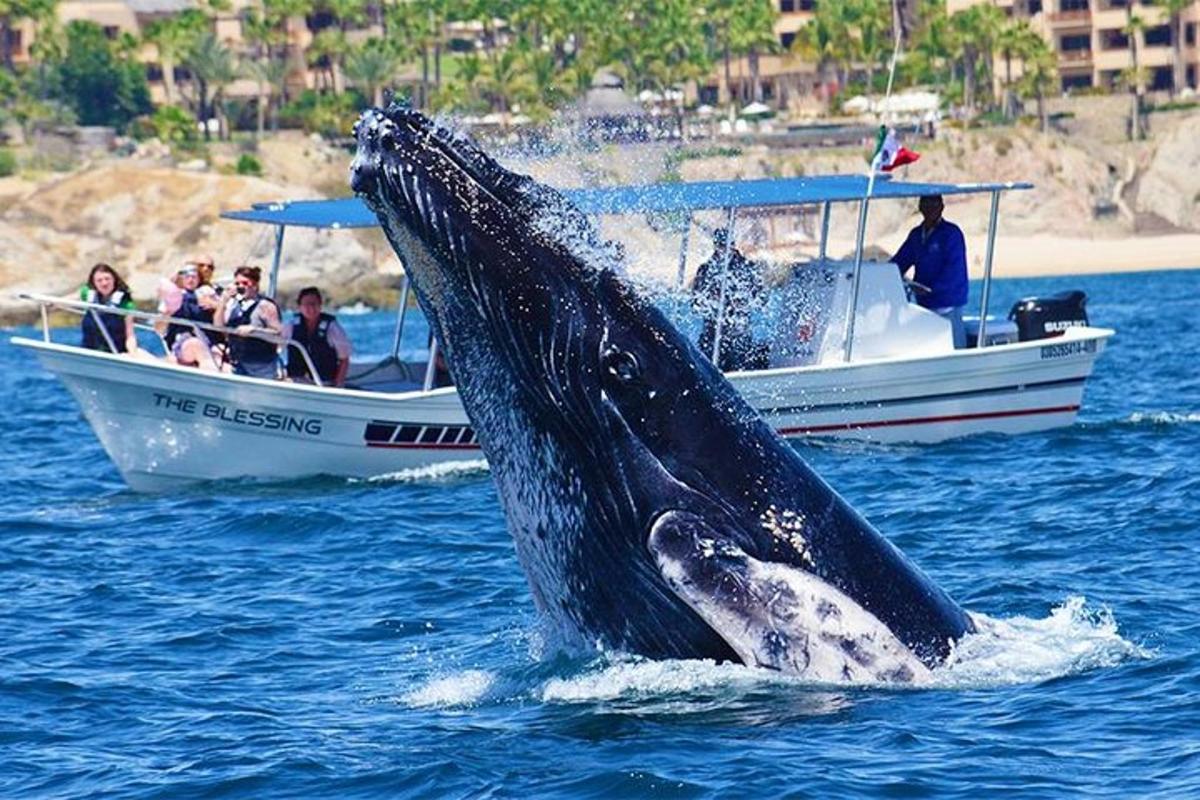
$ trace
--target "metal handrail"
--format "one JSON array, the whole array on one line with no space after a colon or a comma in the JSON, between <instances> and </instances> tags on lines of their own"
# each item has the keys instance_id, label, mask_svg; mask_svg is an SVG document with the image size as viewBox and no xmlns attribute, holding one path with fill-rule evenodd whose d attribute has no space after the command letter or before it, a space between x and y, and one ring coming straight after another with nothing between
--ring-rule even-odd
<instances>
[{"instance_id":1,"label":"metal handrail","mask_svg":"<svg viewBox=\"0 0 1200 800\"><path fill-rule=\"evenodd\" d=\"M152 312L148 312L37 294L21 293L18 297L40 304L42 309L43 339L49 341L49 321L45 310L47 306L60 307L82 315L104 313L134 318L135 326L140 320L144 327L153 329L156 324L176 324L191 328L247 338L257 338L279 346L293 347L299 351L307 369L316 386L324 385L306 348L294 339L267 330L257 329L245 332L226 326ZM115 345L97 316L96 321L113 353L117 352Z\"/></svg>"}]
</instances>

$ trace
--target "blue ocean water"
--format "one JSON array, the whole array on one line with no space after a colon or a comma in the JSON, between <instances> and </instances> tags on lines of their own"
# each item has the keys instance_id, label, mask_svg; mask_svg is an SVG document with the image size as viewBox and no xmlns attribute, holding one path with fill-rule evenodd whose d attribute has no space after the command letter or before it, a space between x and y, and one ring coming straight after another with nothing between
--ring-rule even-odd
<instances>
[{"instance_id":1,"label":"blue ocean water","mask_svg":"<svg viewBox=\"0 0 1200 800\"><path fill-rule=\"evenodd\" d=\"M983 436L931 446L800 445L816 469L984 624L929 689L813 686L762 671L724 665L562 655L547 649L485 468L421 471L366 481L323 479L272 485L213 484L150 497L126 490L65 390L24 352L0 343L0 381L9 422L0 475L0 796L209 797L983 797L1200 797L1200 468L1200 271L998 282L1000 309L1019 296L1077 287L1089 291L1092 321L1118 329L1089 384L1080 424L1068 429L1013 438ZM361 351L386 350L391 318L381 314L344 319Z\"/></svg>"}]
</instances>

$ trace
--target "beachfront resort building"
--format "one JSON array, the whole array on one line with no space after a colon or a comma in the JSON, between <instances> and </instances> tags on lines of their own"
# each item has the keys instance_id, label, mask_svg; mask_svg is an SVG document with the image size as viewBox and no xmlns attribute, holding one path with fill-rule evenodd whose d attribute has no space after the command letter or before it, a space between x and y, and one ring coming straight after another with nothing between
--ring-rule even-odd
<instances>
[{"instance_id":1,"label":"beachfront resort building","mask_svg":"<svg viewBox=\"0 0 1200 800\"><path fill-rule=\"evenodd\" d=\"M59 0L57 7L58 21L63 25L77 20L91 22L101 27L109 39L115 40L125 34L140 40L147 27L156 21L196 7L192 0ZM286 39L289 56L289 87L300 89L314 86L318 78L305 62L304 53L313 40L315 32L304 18L298 16L286 22ZM243 13L246 9L259 7L255 0L233 0L212 13L213 34L225 45L238 50L246 45L243 35ZM146 73L152 101L158 104L168 101L161 60L154 45L148 43L141 46L138 59L146 65ZM31 21L25 20L10 33L10 50L14 63L29 63L35 28ZM253 80L240 78L224 89L225 96L232 98L251 98L257 96L257 86ZM176 84L183 84L190 80L190 75L184 66L176 64L173 69Z\"/></svg>"},{"instance_id":2,"label":"beachfront resort building","mask_svg":"<svg viewBox=\"0 0 1200 800\"><path fill-rule=\"evenodd\" d=\"M1175 86L1174 51L1169 13L1161 4L1141 0L946 0L949 13L986 2L996 5L1012 18L1025 19L1050 45L1057 56L1057 66L1063 91L1097 88L1120 89L1127 71L1132 68L1135 49L1145 88L1152 91L1195 89L1200 78L1200 50L1197 39L1200 22L1200 0L1196 0L1182 10L1179 15L1181 67L1180 85ZM993 72L998 76L1004 73L998 69ZM1013 73L1020 73L1018 63Z\"/></svg>"}]
</instances>

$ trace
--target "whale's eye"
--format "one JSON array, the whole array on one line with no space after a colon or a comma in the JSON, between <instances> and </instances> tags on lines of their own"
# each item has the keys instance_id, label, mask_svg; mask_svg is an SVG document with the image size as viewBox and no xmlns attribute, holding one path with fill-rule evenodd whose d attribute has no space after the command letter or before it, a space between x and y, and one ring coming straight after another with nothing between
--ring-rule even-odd
<instances>
[{"instance_id":1,"label":"whale's eye","mask_svg":"<svg viewBox=\"0 0 1200 800\"><path fill-rule=\"evenodd\" d=\"M639 379L641 372L637 358L631 353L615 347L610 347L602 354L602 367L610 375L622 383L631 383Z\"/></svg>"}]
</instances>

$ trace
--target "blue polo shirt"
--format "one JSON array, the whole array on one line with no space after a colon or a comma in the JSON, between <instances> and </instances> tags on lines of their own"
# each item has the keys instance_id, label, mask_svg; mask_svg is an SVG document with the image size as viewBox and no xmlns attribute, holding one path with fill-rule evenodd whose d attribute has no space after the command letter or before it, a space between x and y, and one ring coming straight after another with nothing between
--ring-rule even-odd
<instances>
[{"instance_id":1,"label":"blue polo shirt","mask_svg":"<svg viewBox=\"0 0 1200 800\"><path fill-rule=\"evenodd\" d=\"M929 234L925 235L922 224L913 228L903 244L892 259L899 267L902 272L911 266L916 265L914 280L930 288L930 293L916 292L917 303L923 307L933 309L966 305L968 298L968 283L964 236L959 226L942 219Z\"/></svg>"}]
</instances>

